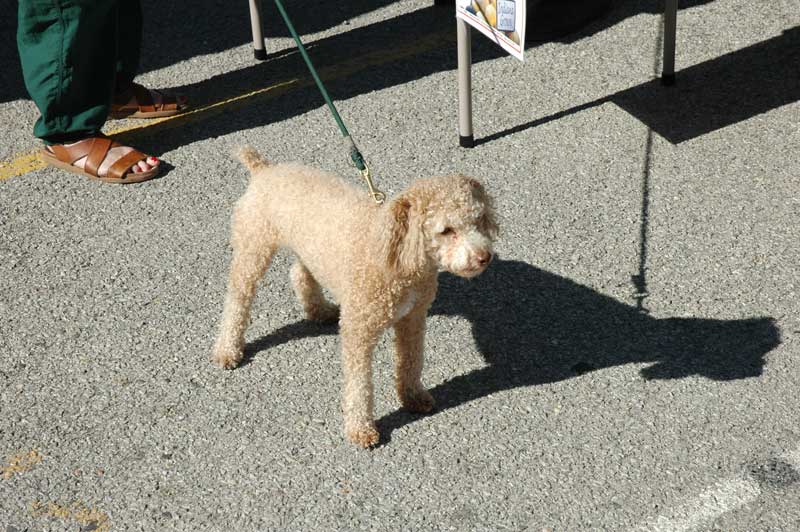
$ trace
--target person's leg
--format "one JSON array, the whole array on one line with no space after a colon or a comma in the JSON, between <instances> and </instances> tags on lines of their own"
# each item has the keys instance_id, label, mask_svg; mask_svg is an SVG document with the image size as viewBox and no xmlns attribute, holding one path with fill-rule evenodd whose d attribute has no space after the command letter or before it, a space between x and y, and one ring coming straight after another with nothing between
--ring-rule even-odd
<instances>
[{"instance_id":1,"label":"person's leg","mask_svg":"<svg viewBox=\"0 0 800 532\"><path fill-rule=\"evenodd\" d=\"M131 117L136 118L154 118L176 114L187 108L188 99L183 95L169 95L156 90L148 90L141 87L134 87L133 81L138 72L142 40L143 18L140 0L126 0L119 4L117 41L118 57L116 65L116 73L115 92L110 116L117 118Z\"/></svg>"},{"instance_id":2,"label":"person's leg","mask_svg":"<svg viewBox=\"0 0 800 532\"><path fill-rule=\"evenodd\" d=\"M17 41L25 84L41 115L34 128L34 134L48 146L46 155L53 164L61 162L80 170L89 169L92 176L104 176L110 171L116 174L125 171L113 166L123 159L131 172L149 172L158 166L158 160L137 152L135 161L131 147L100 144L104 149L92 150L91 138L99 136L109 113L116 75L117 53L117 2L112 0L19 0ZM85 157L74 157L85 152Z\"/></svg>"},{"instance_id":3,"label":"person's leg","mask_svg":"<svg viewBox=\"0 0 800 532\"><path fill-rule=\"evenodd\" d=\"M127 0L120 3L117 17L118 23L117 44L118 50L116 68L116 85L115 89L117 93L128 91L131 87L134 79L138 72L142 40L143 18L140 0Z\"/></svg>"},{"instance_id":4,"label":"person's leg","mask_svg":"<svg viewBox=\"0 0 800 532\"><path fill-rule=\"evenodd\" d=\"M108 44L115 42L117 27L117 2L105 0L20 0L18 12L18 29L17 40L25 84L41 115L34 128L34 134L48 144L69 142L99 133L108 115L115 75L116 49Z\"/></svg>"}]
</instances>

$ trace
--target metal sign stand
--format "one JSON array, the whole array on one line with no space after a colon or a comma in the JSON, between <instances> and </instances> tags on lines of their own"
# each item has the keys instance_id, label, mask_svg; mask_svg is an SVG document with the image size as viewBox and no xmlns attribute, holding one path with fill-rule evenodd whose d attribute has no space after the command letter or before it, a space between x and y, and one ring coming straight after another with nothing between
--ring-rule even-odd
<instances>
[{"instance_id":1,"label":"metal sign stand","mask_svg":"<svg viewBox=\"0 0 800 532\"><path fill-rule=\"evenodd\" d=\"M474 141L472 119L471 54L471 27L463 19L457 19L458 78L459 122L459 143L461 147L470 148L474 147Z\"/></svg>"},{"instance_id":2,"label":"metal sign stand","mask_svg":"<svg viewBox=\"0 0 800 532\"><path fill-rule=\"evenodd\" d=\"M471 148L475 146L472 117L471 70L471 28L463 19L457 19L458 90L458 116L459 146L466 148ZM674 85L675 81L676 19L677 21L678 0L665 0L663 61L661 81L663 85L668 86Z\"/></svg>"},{"instance_id":3,"label":"metal sign stand","mask_svg":"<svg viewBox=\"0 0 800 532\"><path fill-rule=\"evenodd\" d=\"M258 60L263 61L267 59L267 55L264 36L263 36L261 18L261 4L260 0L249 0L251 22L254 50L254 57Z\"/></svg>"},{"instance_id":4,"label":"metal sign stand","mask_svg":"<svg viewBox=\"0 0 800 532\"><path fill-rule=\"evenodd\" d=\"M668 86L674 85L675 81L675 60L676 38L676 24L678 4L678 0L665 0L664 23L664 35L663 58L662 73L661 80L663 85Z\"/></svg>"}]
</instances>

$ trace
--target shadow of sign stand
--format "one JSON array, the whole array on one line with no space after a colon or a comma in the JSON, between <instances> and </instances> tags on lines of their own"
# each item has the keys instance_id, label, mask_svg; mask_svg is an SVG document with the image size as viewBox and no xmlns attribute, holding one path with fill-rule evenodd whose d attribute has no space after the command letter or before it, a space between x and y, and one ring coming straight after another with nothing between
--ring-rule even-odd
<instances>
[{"instance_id":1,"label":"shadow of sign stand","mask_svg":"<svg viewBox=\"0 0 800 532\"><path fill-rule=\"evenodd\" d=\"M471 27L468 22L461 18L457 18L457 46L458 68L458 121L459 141L460 147L471 148L475 146L472 117L471 50ZM663 62L661 81L663 85L670 86L675 83L675 67L676 27L678 4L678 0L665 0Z\"/></svg>"}]
</instances>

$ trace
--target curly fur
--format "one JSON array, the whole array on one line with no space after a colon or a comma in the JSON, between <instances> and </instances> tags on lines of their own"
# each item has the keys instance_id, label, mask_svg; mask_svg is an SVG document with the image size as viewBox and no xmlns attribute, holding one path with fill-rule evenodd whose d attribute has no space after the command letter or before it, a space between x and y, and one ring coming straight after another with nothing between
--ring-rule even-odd
<instances>
[{"instance_id":1,"label":"curly fur","mask_svg":"<svg viewBox=\"0 0 800 532\"><path fill-rule=\"evenodd\" d=\"M223 368L233 368L241 361L245 332L256 287L278 248L289 248L297 257L290 276L295 293L310 320L331 320L339 318L344 379L343 402L345 433L350 441L368 448L380 440L373 416L372 353L383 332L391 326L395 328L396 390L403 406L415 412L429 412L435 403L421 383L426 313L436 294L438 270L445 270L471 278L485 270L492 256L491 245L498 232L491 199L477 180L459 175L419 180L393 200L379 207L361 190L354 188L335 176L298 164L270 164L249 147L239 151L240 160L252 171L249 186L234 208L231 230L232 257L228 287L219 333L211 358ZM321 287L329 289L341 309L326 300Z\"/></svg>"}]
</instances>

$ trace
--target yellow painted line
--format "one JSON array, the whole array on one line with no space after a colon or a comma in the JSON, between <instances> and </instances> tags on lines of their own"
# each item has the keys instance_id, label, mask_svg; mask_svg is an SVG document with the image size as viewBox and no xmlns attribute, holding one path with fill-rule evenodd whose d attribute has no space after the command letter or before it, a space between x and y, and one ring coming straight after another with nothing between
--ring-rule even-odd
<instances>
[{"instance_id":1,"label":"yellow painted line","mask_svg":"<svg viewBox=\"0 0 800 532\"><path fill-rule=\"evenodd\" d=\"M15 474L23 473L32 469L36 464L40 463L43 459L42 455L35 450L32 450L26 453L20 453L8 458L8 464L0 466L0 477L6 480L10 480Z\"/></svg>"},{"instance_id":2,"label":"yellow painted line","mask_svg":"<svg viewBox=\"0 0 800 532\"><path fill-rule=\"evenodd\" d=\"M38 152L29 152L24 154L18 155L10 160L0 161L0 180L25 174L45 167L45 163Z\"/></svg>"},{"instance_id":3,"label":"yellow painted line","mask_svg":"<svg viewBox=\"0 0 800 532\"><path fill-rule=\"evenodd\" d=\"M228 110L225 106L278 89L284 89L297 83L297 78L279 83L222 101L218 102L173 116L148 120L146 124L129 126L108 130L104 133L110 136L126 134L134 134L139 131L170 121L176 121L176 125L197 121L196 115L205 114L204 118L216 115L223 111ZM10 160L0 161L0 181L44 168L48 165L38 151L18 155Z\"/></svg>"},{"instance_id":4,"label":"yellow painted line","mask_svg":"<svg viewBox=\"0 0 800 532\"><path fill-rule=\"evenodd\" d=\"M108 514L96 508L89 507L81 502L74 502L70 504L60 504L56 502L51 502L43 503L38 500L34 500L30 505L30 511L34 518L54 518L69 522L76 522L85 528L89 525L93 525L92 529L98 532L108 532L111 528L111 523Z\"/></svg>"},{"instance_id":5,"label":"yellow painted line","mask_svg":"<svg viewBox=\"0 0 800 532\"><path fill-rule=\"evenodd\" d=\"M126 134L128 135L160 125L164 128L164 124L171 122L176 126L199 121L229 110L245 100L269 93L272 97L285 93L288 88L298 84L298 79L292 79L268 86L248 93L184 112L178 115L167 117L147 120L147 124L129 126L110 130L105 134L110 136Z\"/></svg>"},{"instance_id":6,"label":"yellow painted line","mask_svg":"<svg viewBox=\"0 0 800 532\"><path fill-rule=\"evenodd\" d=\"M123 135L127 138L135 137L142 133L149 133L150 128L158 126L158 130L169 129L204 120L243 105L251 99L265 97L273 98L285 94L288 90L305 88L315 85L311 78L303 80L292 79L279 82L275 84L170 117L148 120L146 124L128 126L105 131L108 136ZM327 82L348 77L372 67L381 65L422 53L451 40L450 32L439 32L404 46L395 47L388 51L380 50L319 70L320 77ZM44 168L46 165L38 150L17 155L7 160L0 160L0 181Z\"/></svg>"}]
</instances>

